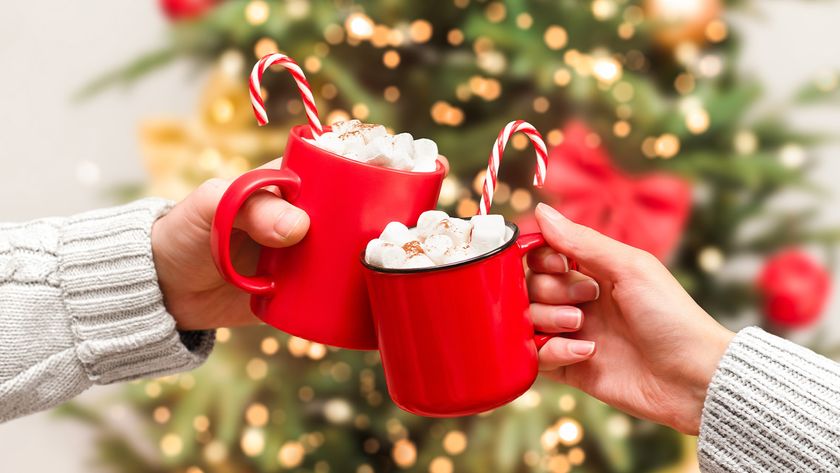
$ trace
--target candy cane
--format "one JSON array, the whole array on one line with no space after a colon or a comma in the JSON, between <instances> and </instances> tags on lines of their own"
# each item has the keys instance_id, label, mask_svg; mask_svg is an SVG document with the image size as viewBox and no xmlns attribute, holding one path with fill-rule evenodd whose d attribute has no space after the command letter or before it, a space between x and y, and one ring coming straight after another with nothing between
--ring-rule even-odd
<instances>
[{"instance_id":1,"label":"candy cane","mask_svg":"<svg viewBox=\"0 0 840 473\"><path fill-rule=\"evenodd\" d=\"M501 158L508 140L517 132L522 132L529 138L536 152L537 162L533 183L538 188L544 186L546 171L547 148L539 132L530 124L522 120L517 120L509 122L500 132L490 155L484 182L483 192L479 207L479 214L484 216L488 213L494 194L497 182L497 176Z\"/></svg>"},{"instance_id":2,"label":"candy cane","mask_svg":"<svg viewBox=\"0 0 840 473\"><path fill-rule=\"evenodd\" d=\"M255 115L261 127L269 122L261 94L261 82L264 72L270 67L276 64L282 65L293 77L296 83L303 102L306 115L313 134L319 136L324 132L318 116L318 113L310 86L302 70L294 60L283 54L275 53L264 56L256 63L250 76L249 85L251 101Z\"/></svg>"}]
</instances>

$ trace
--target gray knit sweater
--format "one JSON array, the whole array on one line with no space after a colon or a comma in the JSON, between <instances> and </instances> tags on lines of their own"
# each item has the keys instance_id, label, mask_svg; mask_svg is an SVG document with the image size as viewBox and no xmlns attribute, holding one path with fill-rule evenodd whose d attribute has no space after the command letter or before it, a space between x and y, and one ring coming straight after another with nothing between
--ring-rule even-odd
<instances>
[{"instance_id":1,"label":"gray knit sweater","mask_svg":"<svg viewBox=\"0 0 840 473\"><path fill-rule=\"evenodd\" d=\"M45 219L18 225L0 225L0 422L57 405L78 394L90 386L192 369L205 360L213 345L213 332L176 332L174 319L166 312L158 285L151 251L150 232L153 221L170 208L165 200L147 199L129 205L92 212L65 219ZM709 387L703 412L698 452L704 472L840 472L840 365L808 350L755 328L743 329L731 342Z\"/></svg>"},{"instance_id":2,"label":"gray knit sweater","mask_svg":"<svg viewBox=\"0 0 840 473\"><path fill-rule=\"evenodd\" d=\"M728 347L709 386L702 416L698 451L702 471L709 472L840 472L840 365L800 346L766 333L757 328L748 328L739 332Z\"/></svg>"},{"instance_id":3,"label":"gray knit sweater","mask_svg":"<svg viewBox=\"0 0 840 473\"><path fill-rule=\"evenodd\" d=\"M152 257L150 236L152 223L170 208L169 202L158 199L146 199L125 206L95 211L68 218L48 218L21 224L0 224L0 422L54 406L75 396L94 384L104 384L144 377L161 375L195 368L205 360L213 346L214 332L177 332L174 319L165 311Z\"/></svg>"}]
</instances>

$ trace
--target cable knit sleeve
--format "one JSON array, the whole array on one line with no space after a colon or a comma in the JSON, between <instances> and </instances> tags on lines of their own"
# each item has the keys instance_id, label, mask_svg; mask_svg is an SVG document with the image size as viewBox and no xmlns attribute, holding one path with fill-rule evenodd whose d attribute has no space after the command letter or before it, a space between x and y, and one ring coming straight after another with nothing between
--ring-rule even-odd
<instances>
[{"instance_id":1,"label":"cable knit sleeve","mask_svg":"<svg viewBox=\"0 0 840 473\"><path fill-rule=\"evenodd\" d=\"M702 416L698 451L701 469L706 472L840 472L840 365L809 350L756 328L747 328L738 333L729 346L710 384Z\"/></svg>"},{"instance_id":2,"label":"cable knit sleeve","mask_svg":"<svg viewBox=\"0 0 840 473\"><path fill-rule=\"evenodd\" d=\"M171 204L161 199L146 199L123 206L90 212L67 218L44 219L22 224L0 224L0 422L54 406L75 396L92 385L167 374L195 368L205 360L213 346L214 332L177 332L174 319L165 310L153 261L150 236L153 222L169 210Z\"/></svg>"}]
</instances>

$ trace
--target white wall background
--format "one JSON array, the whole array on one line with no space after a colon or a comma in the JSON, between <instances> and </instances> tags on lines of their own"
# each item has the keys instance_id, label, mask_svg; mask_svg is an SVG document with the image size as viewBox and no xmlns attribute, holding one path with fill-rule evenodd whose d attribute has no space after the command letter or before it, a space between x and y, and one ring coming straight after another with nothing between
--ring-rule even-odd
<instances>
[{"instance_id":1,"label":"white wall background","mask_svg":"<svg viewBox=\"0 0 840 473\"><path fill-rule=\"evenodd\" d=\"M51 215L63 215L111 203L104 192L113 184L143 179L135 126L141 118L171 114L184 115L191 113L201 84L191 79L185 67L173 67L150 78L128 91L112 91L84 105L71 105L69 96L96 73L119 62L121 54L128 59L156 45L165 33L165 21L161 18L156 1L115 2L106 0L90 0L83 2L5 2L0 19L0 221L12 221ZM743 58L738 67L759 77L766 85L768 104L786 99L800 85L824 70L840 70L840 55L836 46L840 41L840 2L778 2L757 2L757 14L733 18L745 36ZM4 472L90 472L91 434L73 423L54 421L47 412L0 425L0 450ZM804 127L826 130L840 136L840 108L819 107L791 115L792 122ZM840 145L830 145L819 150L820 165L814 172L815 179L833 188L840 173ZM840 223L840 196L835 195L825 208L824 221ZM839 327L840 307L835 296L828 327ZM92 167L99 169L99 181L83 183L76 175L88 173ZM83 395L89 399L107 394L108 388L97 388Z\"/></svg>"}]
</instances>

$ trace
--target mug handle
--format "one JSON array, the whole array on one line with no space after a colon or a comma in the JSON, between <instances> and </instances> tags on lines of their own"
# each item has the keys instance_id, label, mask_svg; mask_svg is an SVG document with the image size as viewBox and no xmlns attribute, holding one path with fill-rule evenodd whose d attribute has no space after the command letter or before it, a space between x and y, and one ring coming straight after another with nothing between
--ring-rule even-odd
<instances>
[{"instance_id":1,"label":"mug handle","mask_svg":"<svg viewBox=\"0 0 840 473\"><path fill-rule=\"evenodd\" d=\"M269 278L261 276L243 276L236 271L231 260L230 243L235 217L244 203L253 193L262 188L273 185L279 188L284 199L291 203L298 197L301 183L300 177L290 169L259 169L250 171L242 175L233 182L223 195L217 207L211 229L211 251L214 262L224 280L246 292L256 295L264 295L272 292L275 287L274 281Z\"/></svg>"},{"instance_id":2,"label":"mug handle","mask_svg":"<svg viewBox=\"0 0 840 473\"><path fill-rule=\"evenodd\" d=\"M524 257L529 251L546 245L546 241L541 233L530 233L519 236L516 242L516 245L519 250L520 256ZM539 333L534 333L534 340L537 350L540 350L550 339L556 337L554 335Z\"/></svg>"}]
</instances>

